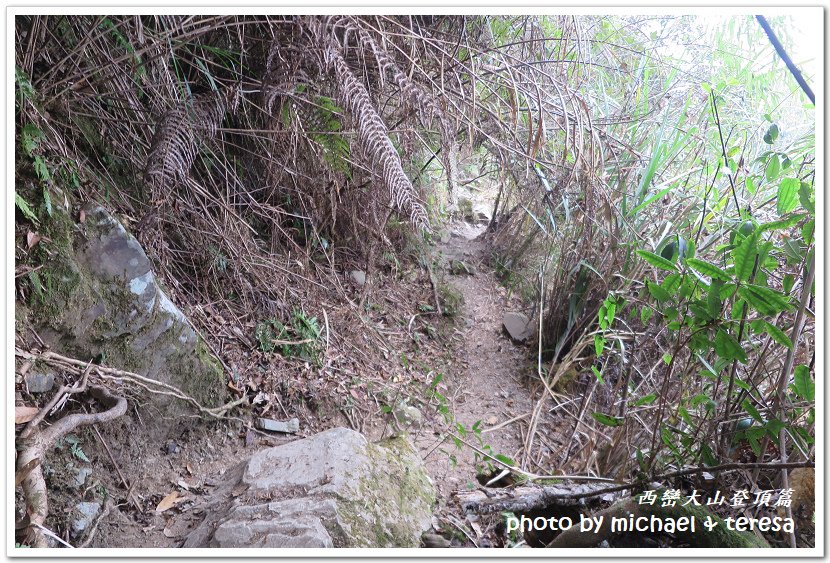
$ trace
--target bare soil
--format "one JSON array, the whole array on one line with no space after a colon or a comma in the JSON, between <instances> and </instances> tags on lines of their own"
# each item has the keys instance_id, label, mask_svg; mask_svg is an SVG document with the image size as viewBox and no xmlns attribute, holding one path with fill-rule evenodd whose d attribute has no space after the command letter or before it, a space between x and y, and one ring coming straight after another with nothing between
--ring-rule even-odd
<instances>
[{"instance_id":1,"label":"bare soil","mask_svg":"<svg viewBox=\"0 0 830 563\"><path fill-rule=\"evenodd\" d=\"M482 238L484 226L458 222L450 226L450 239L439 247L448 276L446 280L464 298L449 352L457 361L445 378L449 408L455 423L462 425L469 432L464 437L456 427L452 433L483 451L517 459L524 447L527 420L533 407L535 396L531 378L534 368L526 346L514 343L504 331L501 318L505 311L520 309L517 299L509 299L507 290L499 284L492 269L486 264L486 244ZM433 427L414 436L442 498L447 500L455 490L477 486L476 474L492 460L466 446L459 450L451 438L441 441L439 428ZM480 435L470 431L475 426L481 430Z\"/></svg>"}]
</instances>

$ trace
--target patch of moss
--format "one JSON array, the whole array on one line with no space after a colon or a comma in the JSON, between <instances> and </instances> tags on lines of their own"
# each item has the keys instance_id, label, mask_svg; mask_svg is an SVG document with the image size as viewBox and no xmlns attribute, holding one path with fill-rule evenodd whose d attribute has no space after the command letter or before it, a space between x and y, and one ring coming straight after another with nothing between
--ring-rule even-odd
<instances>
[{"instance_id":1,"label":"patch of moss","mask_svg":"<svg viewBox=\"0 0 830 563\"><path fill-rule=\"evenodd\" d=\"M339 543L346 541L350 547L419 547L421 530L417 530L418 511L432 508L435 503L434 487L422 467L418 466L419 458L404 436L396 436L375 444L368 444L366 451L371 471L353 475L358 487L356 500L338 499L338 514L348 535L348 539L340 538ZM374 468L386 468L391 466L395 469L382 473Z\"/></svg>"}]
</instances>

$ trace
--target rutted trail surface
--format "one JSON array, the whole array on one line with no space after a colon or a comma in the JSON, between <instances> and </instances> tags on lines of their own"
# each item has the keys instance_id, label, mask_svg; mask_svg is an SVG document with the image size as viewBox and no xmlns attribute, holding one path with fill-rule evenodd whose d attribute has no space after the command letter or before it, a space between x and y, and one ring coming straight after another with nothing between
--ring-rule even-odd
<instances>
[{"instance_id":1,"label":"rutted trail surface","mask_svg":"<svg viewBox=\"0 0 830 563\"><path fill-rule=\"evenodd\" d=\"M527 349L513 343L503 331L502 316L506 310L518 310L518 300L509 299L507 290L501 286L488 265L484 263L486 244L478 237L485 228L462 223L451 224L449 238L444 237L439 247L448 273L446 281L462 295L463 302L453 339L455 354L452 368L445 374L450 411L455 421L470 430L478 421L481 441L471 433L464 440L479 448L489 445L493 453L517 459L523 451L528 421L535 403L534 382L529 377L533 369ZM466 446L459 452L450 439L436 448L436 437L422 432L414 438L426 460L428 468L443 499L454 491L475 485L475 450ZM453 454L458 462L454 467L448 455Z\"/></svg>"}]
</instances>

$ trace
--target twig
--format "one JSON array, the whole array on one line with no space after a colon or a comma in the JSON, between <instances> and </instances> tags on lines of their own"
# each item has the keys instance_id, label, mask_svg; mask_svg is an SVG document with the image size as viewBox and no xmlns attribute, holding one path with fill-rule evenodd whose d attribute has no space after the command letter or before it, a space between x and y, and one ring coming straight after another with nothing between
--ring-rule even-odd
<instances>
[{"instance_id":1,"label":"twig","mask_svg":"<svg viewBox=\"0 0 830 563\"><path fill-rule=\"evenodd\" d=\"M542 480L559 479L577 481L616 482L615 480L601 477L574 475L540 475L529 472L505 462L484 451L455 434L451 432L446 433L473 450L480 455L484 456L515 473L522 475L532 480Z\"/></svg>"},{"instance_id":2,"label":"twig","mask_svg":"<svg viewBox=\"0 0 830 563\"><path fill-rule=\"evenodd\" d=\"M428 271L430 282L432 287L434 300L436 305L436 310L438 315L441 316L443 315L441 307L437 287L437 283L433 271L431 263L431 259L427 258L426 265Z\"/></svg>"},{"instance_id":3,"label":"twig","mask_svg":"<svg viewBox=\"0 0 830 563\"><path fill-rule=\"evenodd\" d=\"M28 468L37 460L42 459L46 452L53 447L57 440L81 426L110 421L125 414L127 409L127 402L125 398L112 395L105 387L90 386L90 394L108 410L94 413L72 414L65 416L41 432L35 426L27 438L21 438L18 445L20 450L16 464L17 471L21 473ZM42 532L37 531L48 515L48 500L46 484L41 466L37 463L23 479L21 483L27 511L30 519L30 531L34 534L33 547L49 547Z\"/></svg>"},{"instance_id":4,"label":"twig","mask_svg":"<svg viewBox=\"0 0 830 563\"><path fill-rule=\"evenodd\" d=\"M68 548L75 548L73 546L62 539L53 532L41 524L32 522L31 525L35 526L44 534L50 537L63 545Z\"/></svg>"},{"instance_id":5,"label":"twig","mask_svg":"<svg viewBox=\"0 0 830 563\"><path fill-rule=\"evenodd\" d=\"M202 413L218 419L228 419L223 413L244 402L245 396L215 408L208 408L203 406L176 386L131 372L98 365L91 365L92 370L102 379L109 380L127 379L151 393L171 396L189 403ZM38 354L15 348L15 355L23 358L43 361L49 364L67 368L67 365L73 367L88 366L88 363L50 351ZM154 389L150 387L158 387L162 390Z\"/></svg>"},{"instance_id":6,"label":"twig","mask_svg":"<svg viewBox=\"0 0 830 563\"><path fill-rule=\"evenodd\" d=\"M801 88L813 104L815 104L815 96L812 90L806 82L800 71L793 62L771 28L765 17L761 15L756 15L757 20L765 32L774 48L785 64Z\"/></svg>"},{"instance_id":7,"label":"twig","mask_svg":"<svg viewBox=\"0 0 830 563\"><path fill-rule=\"evenodd\" d=\"M580 492L561 492L567 488L561 485L531 486L524 486L515 491L522 499L514 498L509 491L502 489L494 491L486 491L486 499L472 493L459 493L457 496L465 506L465 510L486 513L507 509L520 503L523 509L542 509L556 501L576 501L616 493L643 486L646 481L635 481L618 486L597 488L590 485L583 485ZM703 472L719 472L734 469L750 469L757 466L772 469L777 469L814 466L814 462L800 462L796 463L732 463L719 466L687 469L668 473L656 477L651 481L661 481L668 478ZM559 479L570 479L566 475Z\"/></svg>"},{"instance_id":8,"label":"twig","mask_svg":"<svg viewBox=\"0 0 830 563\"><path fill-rule=\"evenodd\" d=\"M514 417L495 426L485 429L481 431L482 434L492 432L502 428L512 423L525 418L531 414L526 412L525 414L519 415Z\"/></svg>"},{"instance_id":9,"label":"twig","mask_svg":"<svg viewBox=\"0 0 830 563\"><path fill-rule=\"evenodd\" d=\"M329 321L327 313L324 307L323 310L324 322L326 333L326 347L324 355L327 358L330 345L330 334Z\"/></svg>"},{"instance_id":10,"label":"twig","mask_svg":"<svg viewBox=\"0 0 830 563\"><path fill-rule=\"evenodd\" d=\"M463 533L476 548L479 548L478 544L463 527L456 523L451 515L450 517L443 519L452 525L457 529Z\"/></svg>"},{"instance_id":11,"label":"twig","mask_svg":"<svg viewBox=\"0 0 830 563\"><path fill-rule=\"evenodd\" d=\"M62 399L70 394L81 393L86 390L89 374L93 364L91 361L87 363L80 380L74 382L71 386L63 385L58 390L53 396L49 403L39 411L37 415L29 422L20 435L20 439L25 439L31 435L43 420L56 406Z\"/></svg>"},{"instance_id":12,"label":"twig","mask_svg":"<svg viewBox=\"0 0 830 563\"><path fill-rule=\"evenodd\" d=\"M92 425L92 429L103 446L118 475L126 489L128 499L138 511L141 511L140 505L133 495L131 486L124 476L107 443L103 438L98 430L96 425Z\"/></svg>"},{"instance_id":13,"label":"twig","mask_svg":"<svg viewBox=\"0 0 830 563\"><path fill-rule=\"evenodd\" d=\"M107 516L108 516L114 506L114 504L111 497L108 497L105 502L102 512L96 519L85 540L77 548L85 548L89 546L93 539L101 521Z\"/></svg>"}]
</instances>

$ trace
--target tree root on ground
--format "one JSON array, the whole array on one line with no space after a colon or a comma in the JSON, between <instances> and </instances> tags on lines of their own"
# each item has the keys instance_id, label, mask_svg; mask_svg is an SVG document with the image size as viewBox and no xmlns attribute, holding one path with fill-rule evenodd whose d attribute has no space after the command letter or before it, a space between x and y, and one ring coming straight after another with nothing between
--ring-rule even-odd
<instances>
[{"instance_id":1,"label":"tree root on ground","mask_svg":"<svg viewBox=\"0 0 830 563\"><path fill-rule=\"evenodd\" d=\"M109 422L125 414L127 410L127 399L113 395L105 387L90 385L87 393L108 409L98 413L80 413L68 415L57 421L42 432L38 427L50 410L68 393L81 393L87 390L88 365L80 385L69 387L63 386L45 408L29 424L20 435L17 446L19 450L16 465L17 472L15 482L22 486L24 500L29 521L27 543L39 548L50 547L42 528L48 513L47 487L40 464L47 451L53 447L58 440L79 427L92 424Z\"/></svg>"},{"instance_id":2,"label":"tree root on ground","mask_svg":"<svg viewBox=\"0 0 830 563\"><path fill-rule=\"evenodd\" d=\"M126 414L127 401L124 397L112 395L105 387L88 385L89 376L94 375L96 379L121 384L128 382L151 394L170 396L188 403L201 413L216 419L241 421L241 419L228 416L227 412L249 401L245 395L218 407L207 408L175 386L131 372L98 365L61 355L52 351L38 353L15 348L15 356L30 361L39 361L80 375L80 379L71 385L64 385L27 425L17 438L18 453L16 463L15 486L21 485L28 519L28 531L27 542L34 547L48 547L47 536L43 531L43 524L48 514L47 488L40 465L45 453L54 446L59 439L81 426L107 422ZM48 415L60 409L70 395L86 392L108 409L102 412L85 414L71 414L57 421L43 432L38 427Z\"/></svg>"}]
</instances>

